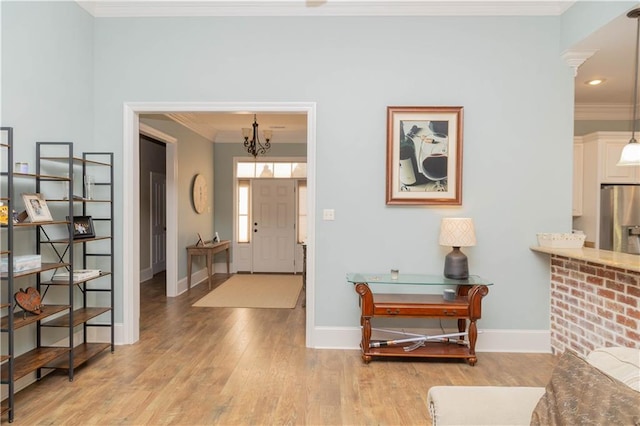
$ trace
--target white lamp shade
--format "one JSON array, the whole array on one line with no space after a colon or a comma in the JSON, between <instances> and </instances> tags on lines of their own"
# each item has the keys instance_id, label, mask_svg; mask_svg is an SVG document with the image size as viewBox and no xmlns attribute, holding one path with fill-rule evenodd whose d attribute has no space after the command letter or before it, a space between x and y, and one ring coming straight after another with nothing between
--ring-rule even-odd
<instances>
[{"instance_id":1,"label":"white lamp shade","mask_svg":"<svg viewBox=\"0 0 640 426\"><path fill-rule=\"evenodd\" d=\"M476 241L474 225L471 218L442 218L439 240L440 245L452 247L466 247L476 245Z\"/></svg>"},{"instance_id":2,"label":"white lamp shade","mask_svg":"<svg viewBox=\"0 0 640 426\"><path fill-rule=\"evenodd\" d=\"M248 128L242 128L242 131L243 137L248 138L251 136L252 129Z\"/></svg>"},{"instance_id":3,"label":"white lamp shade","mask_svg":"<svg viewBox=\"0 0 640 426\"><path fill-rule=\"evenodd\" d=\"M265 139L271 139L272 137L272 131L270 130L264 130L263 133Z\"/></svg>"},{"instance_id":4,"label":"white lamp shade","mask_svg":"<svg viewBox=\"0 0 640 426\"><path fill-rule=\"evenodd\" d=\"M616 166L640 166L640 143L633 141L625 145L622 151L620 159Z\"/></svg>"}]
</instances>

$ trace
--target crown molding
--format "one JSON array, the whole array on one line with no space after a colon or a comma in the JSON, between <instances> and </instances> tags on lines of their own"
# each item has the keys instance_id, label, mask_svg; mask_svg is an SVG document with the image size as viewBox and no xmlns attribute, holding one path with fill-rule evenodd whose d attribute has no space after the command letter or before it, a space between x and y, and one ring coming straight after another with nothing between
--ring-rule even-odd
<instances>
[{"instance_id":1,"label":"crown molding","mask_svg":"<svg viewBox=\"0 0 640 426\"><path fill-rule=\"evenodd\" d=\"M576 77L578 73L578 69L583 63L597 52L597 50L590 50L576 51L568 50L562 53L562 57L573 70L574 74L574 77Z\"/></svg>"},{"instance_id":2,"label":"crown molding","mask_svg":"<svg viewBox=\"0 0 640 426\"><path fill-rule=\"evenodd\" d=\"M632 105L612 104L576 104L574 112L574 120L579 121L584 120L584 121L607 120L623 120L630 121L633 114L633 110Z\"/></svg>"},{"instance_id":3,"label":"crown molding","mask_svg":"<svg viewBox=\"0 0 640 426\"><path fill-rule=\"evenodd\" d=\"M201 16L559 16L576 2L573 0L534 1L530 0L500 0L494 1L472 0L355 0L257 0L250 1L238 0L141 0L137 1L117 0L76 0L78 4L95 17L178 17Z\"/></svg>"},{"instance_id":4,"label":"crown molding","mask_svg":"<svg viewBox=\"0 0 640 426\"><path fill-rule=\"evenodd\" d=\"M186 119L184 114L167 113L165 115L177 123L187 128L197 134L201 136L211 142L214 142L215 138L215 134L212 134L196 124Z\"/></svg>"}]
</instances>

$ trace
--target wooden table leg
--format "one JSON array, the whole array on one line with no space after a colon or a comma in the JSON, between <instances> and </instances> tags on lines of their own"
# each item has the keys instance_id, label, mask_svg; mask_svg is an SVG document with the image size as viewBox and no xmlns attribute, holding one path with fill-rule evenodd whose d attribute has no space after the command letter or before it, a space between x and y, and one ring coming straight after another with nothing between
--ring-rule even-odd
<instances>
[{"instance_id":1,"label":"wooden table leg","mask_svg":"<svg viewBox=\"0 0 640 426\"><path fill-rule=\"evenodd\" d=\"M227 270L227 274L231 273L230 272L230 252L228 247L225 251L226 253L226 258Z\"/></svg>"},{"instance_id":2,"label":"wooden table leg","mask_svg":"<svg viewBox=\"0 0 640 426\"><path fill-rule=\"evenodd\" d=\"M212 265L212 259L213 255L209 252L208 251L206 256L207 260L207 264L208 282L208 287L210 291L211 289L211 285Z\"/></svg>"},{"instance_id":3,"label":"wooden table leg","mask_svg":"<svg viewBox=\"0 0 640 426\"><path fill-rule=\"evenodd\" d=\"M192 263L192 256L190 252L188 252L188 276L187 274L188 281L188 289L192 288L191 287L191 281Z\"/></svg>"}]
</instances>

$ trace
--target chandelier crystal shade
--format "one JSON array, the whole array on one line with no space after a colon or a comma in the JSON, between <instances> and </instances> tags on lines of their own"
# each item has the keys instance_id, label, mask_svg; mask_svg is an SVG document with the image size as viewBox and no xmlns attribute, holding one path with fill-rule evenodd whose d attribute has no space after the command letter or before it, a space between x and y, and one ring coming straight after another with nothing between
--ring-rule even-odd
<instances>
[{"instance_id":1,"label":"chandelier crystal shade","mask_svg":"<svg viewBox=\"0 0 640 426\"><path fill-rule=\"evenodd\" d=\"M263 134L265 141L264 145L260 142L258 129L259 125L255 114L254 115L254 121L252 125L253 129L249 128L242 128L242 132L244 139L244 146L248 153L252 155L255 159L259 155L265 155L271 146L270 141L272 137L272 130L267 130L263 131Z\"/></svg>"}]
</instances>

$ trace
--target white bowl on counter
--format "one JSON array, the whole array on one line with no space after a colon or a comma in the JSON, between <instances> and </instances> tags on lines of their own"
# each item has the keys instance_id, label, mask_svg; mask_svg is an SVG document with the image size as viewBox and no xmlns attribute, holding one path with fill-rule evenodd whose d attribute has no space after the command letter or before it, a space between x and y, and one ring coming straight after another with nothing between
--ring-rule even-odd
<instances>
[{"instance_id":1,"label":"white bowl on counter","mask_svg":"<svg viewBox=\"0 0 640 426\"><path fill-rule=\"evenodd\" d=\"M586 236L585 234L569 233L538 233L537 236L539 246L553 248L581 248L583 247Z\"/></svg>"}]
</instances>

